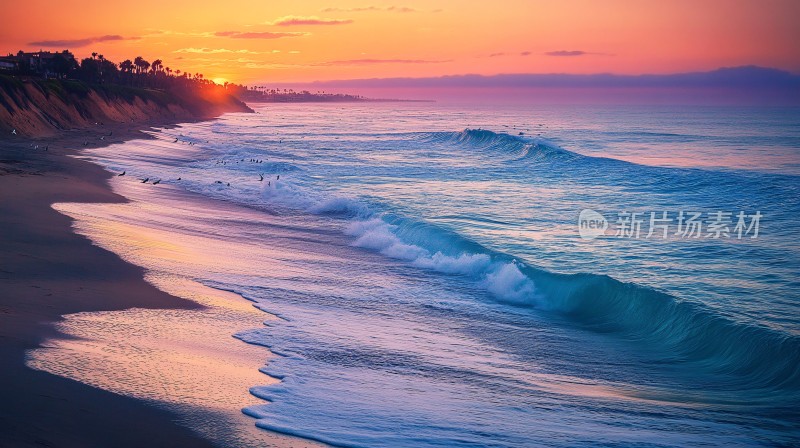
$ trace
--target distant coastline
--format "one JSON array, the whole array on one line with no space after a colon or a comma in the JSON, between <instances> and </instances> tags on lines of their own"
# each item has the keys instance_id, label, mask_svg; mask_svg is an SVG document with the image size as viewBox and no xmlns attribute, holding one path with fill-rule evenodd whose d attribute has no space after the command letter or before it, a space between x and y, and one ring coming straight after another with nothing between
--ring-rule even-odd
<instances>
[{"instance_id":1,"label":"distant coastline","mask_svg":"<svg viewBox=\"0 0 800 448\"><path fill-rule=\"evenodd\" d=\"M331 93L323 91L314 92L307 90L301 90L297 91L290 88L279 89L262 86L247 87L241 86L235 86L232 91L235 96L243 101L254 103L341 103L364 102L434 102L434 100L416 99L378 98L371 98L359 95L340 93ZM230 89L230 85L225 85Z\"/></svg>"}]
</instances>

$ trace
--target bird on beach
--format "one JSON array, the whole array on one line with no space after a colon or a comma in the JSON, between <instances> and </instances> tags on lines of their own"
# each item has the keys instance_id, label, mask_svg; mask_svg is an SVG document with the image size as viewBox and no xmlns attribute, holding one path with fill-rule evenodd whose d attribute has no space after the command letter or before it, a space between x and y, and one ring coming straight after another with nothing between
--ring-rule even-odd
<instances>
[{"instance_id":1,"label":"bird on beach","mask_svg":"<svg viewBox=\"0 0 800 448\"><path fill-rule=\"evenodd\" d=\"M123 173L118 174L118 176L124 176L126 173L126 171L121 172Z\"/></svg>"},{"instance_id":2,"label":"bird on beach","mask_svg":"<svg viewBox=\"0 0 800 448\"><path fill-rule=\"evenodd\" d=\"M154 181L152 185L156 185L160 183L161 181L161 179Z\"/></svg>"},{"instance_id":3,"label":"bird on beach","mask_svg":"<svg viewBox=\"0 0 800 448\"><path fill-rule=\"evenodd\" d=\"M280 178L280 175L277 175L276 181L277 180L281 179Z\"/></svg>"},{"instance_id":4,"label":"bird on beach","mask_svg":"<svg viewBox=\"0 0 800 448\"><path fill-rule=\"evenodd\" d=\"M178 142L178 138L176 138L173 143L177 143Z\"/></svg>"},{"instance_id":5,"label":"bird on beach","mask_svg":"<svg viewBox=\"0 0 800 448\"><path fill-rule=\"evenodd\" d=\"M179 178L177 178L178 181L182 180L180 176Z\"/></svg>"},{"instance_id":6,"label":"bird on beach","mask_svg":"<svg viewBox=\"0 0 800 448\"><path fill-rule=\"evenodd\" d=\"M147 183L149 181L149 177L147 179L146 177L143 181L142 179L142 183Z\"/></svg>"},{"instance_id":7,"label":"bird on beach","mask_svg":"<svg viewBox=\"0 0 800 448\"><path fill-rule=\"evenodd\" d=\"M12 129L12 135L17 135L16 129Z\"/></svg>"},{"instance_id":8,"label":"bird on beach","mask_svg":"<svg viewBox=\"0 0 800 448\"><path fill-rule=\"evenodd\" d=\"M104 140L105 138L105 136L101 136L100 139L100 140Z\"/></svg>"},{"instance_id":9,"label":"bird on beach","mask_svg":"<svg viewBox=\"0 0 800 448\"><path fill-rule=\"evenodd\" d=\"M259 181L263 181L264 179L264 178L263 174L259 174L260 178Z\"/></svg>"}]
</instances>

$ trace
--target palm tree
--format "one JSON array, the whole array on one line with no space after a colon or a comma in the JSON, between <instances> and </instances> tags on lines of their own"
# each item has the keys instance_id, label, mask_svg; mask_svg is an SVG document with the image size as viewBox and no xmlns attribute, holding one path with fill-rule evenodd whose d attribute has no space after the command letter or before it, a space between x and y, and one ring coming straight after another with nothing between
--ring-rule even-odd
<instances>
[{"instance_id":1,"label":"palm tree","mask_svg":"<svg viewBox=\"0 0 800 448\"><path fill-rule=\"evenodd\" d=\"M140 56L136 56L133 63L136 68L136 71L138 75L146 74L149 67L150 67L150 63ZM138 76L139 84L142 85L145 80L143 76Z\"/></svg>"},{"instance_id":2,"label":"palm tree","mask_svg":"<svg viewBox=\"0 0 800 448\"><path fill-rule=\"evenodd\" d=\"M134 66L131 60L129 59L122 61L119 65L119 67L120 71L129 76L124 76L121 78L126 79L130 82L130 75L132 72L134 68Z\"/></svg>"},{"instance_id":3,"label":"palm tree","mask_svg":"<svg viewBox=\"0 0 800 448\"><path fill-rule=\"evenodd\" d=\"M161 70L163 66L163 62L161 59L157 59L155 60L154 60L151 67L152 67L152 71L154 74L158 74Z\"/></svg>"},{"instance_id":4,"label":"palm tree","mask_svg":"<svg viewBox=\"0 0 800 448\"><path fill-rule=\"evenodd\" d=\"M133 64L135 65L137 73L141 73L145 60L140 56L137 56L134 60Z\"/></svg>"}]
</instances>

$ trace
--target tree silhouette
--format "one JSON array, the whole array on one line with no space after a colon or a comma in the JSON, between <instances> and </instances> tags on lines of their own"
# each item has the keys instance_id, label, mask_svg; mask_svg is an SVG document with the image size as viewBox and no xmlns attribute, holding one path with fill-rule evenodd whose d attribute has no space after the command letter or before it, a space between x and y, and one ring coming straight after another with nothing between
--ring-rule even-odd
<instances>
[{"instance_id":1,"label":"tree silhouette","mask_svg":"<svg viewBox=\"0 0 800 448\"><path fill-rule=\"evenodd\" d=\"M120 63L119 67L122 72L126 73L130 73L132 72L134 67L132 62L129 58Z\"/></svg>"},{"instance_id":2,"label":"tree silhouette","mask_svg":"<svg viewBox=\"0 0 800 448\"><path fill-rule=\"evenodd\" d=\"M55 54L47 63L46 69L56 74L59 78L63 78L69 75L69 73L77 69L78 65L75 60L73 55L68 50L64 50L63 52Z\"/></svg>"},{"instance_id":3,"label":"tree silhouette","mask_svg":"<svg viewBox=\"0 0 800 448\"><path fill-rule=\"evenodd\" d=\"M146 73L149 67L150 67L150 63L140 56L137 56L134 60L134 64L136 67L138 75L139 74Z\"/></svg>"}]
</instances>

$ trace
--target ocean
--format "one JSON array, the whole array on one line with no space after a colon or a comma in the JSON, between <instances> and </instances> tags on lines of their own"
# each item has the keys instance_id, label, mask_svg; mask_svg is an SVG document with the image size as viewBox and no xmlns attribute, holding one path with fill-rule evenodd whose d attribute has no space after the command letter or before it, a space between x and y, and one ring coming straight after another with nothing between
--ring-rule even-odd
<instances>
[{"instance_id":1,"label":"ocean","mask_svg":"<svg viewBox=\"0 0 800 448\"><path fill-rule=\"evenodd\" d=\"M131 141L83 153L116 174L111 187L131 201L127 204L58 204L54 207L74 218L76 229L97 243L148 269L149 280L166 288L182 281L241 295L260 310L255 318L228 312L194 323L178 315L163 324L203 333L205 328L223 328L242 347L266 348L239 354L262 369L247 385L248 399L223 404L252 427L345 447L698 446L795 445L800 437L800 109L755 107L449 105L442 103L357 103L349 104L259 104L255 114L227 114L218 119L150 131L154 139ZM94 378L85 365L113 372L112 358L76 350L68 362L51 346L31 352L29 365L133 396L142 390L129 375L115 383ZM68 317L59 330L80 339L117 327L90 314ZM247 440L211 420L186 420L226 445L252 446L260 432L250 433ZM193 372L185 388L200 401L215 386L203 375L204 363L184 363ZM146 398L167 403L174 391Z\"/></svg>"}]
</instances>

